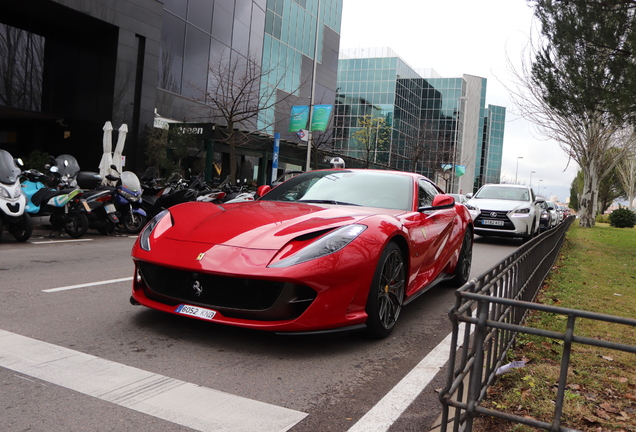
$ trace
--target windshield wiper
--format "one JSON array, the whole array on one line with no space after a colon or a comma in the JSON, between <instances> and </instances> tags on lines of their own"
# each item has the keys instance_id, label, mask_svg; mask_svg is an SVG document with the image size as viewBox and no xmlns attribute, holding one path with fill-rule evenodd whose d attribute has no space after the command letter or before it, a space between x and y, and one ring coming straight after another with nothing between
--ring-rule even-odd
<instances>
[{"instance_id":1,"label":"windshield wiper","mask_svg":"<svg viewBox=\"0 0 636 432\"><path fill-rule=\"evenodd\" d=\"M309 203L330 204L341 205L360 206L360 204L357 204L339 201L333 200L319 200L316 199L312 200L300 200L297 202Z\"/></svg>"}]
</instances>

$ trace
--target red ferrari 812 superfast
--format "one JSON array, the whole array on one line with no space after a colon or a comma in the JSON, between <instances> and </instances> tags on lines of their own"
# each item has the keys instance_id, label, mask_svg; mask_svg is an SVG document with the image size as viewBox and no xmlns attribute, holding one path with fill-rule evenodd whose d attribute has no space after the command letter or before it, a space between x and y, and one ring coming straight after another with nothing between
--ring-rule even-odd
<instances>
[{"instance_id":1,"label":"red ferrari 812 superfast","mask_svg":"<svg viewBox=\"0 0 636 432\"><path fill-rule=\"evenodd\" d=\"M192 202L176 205L162 212L149 222L140 234L132 250L135 269L131 302L162 311L228 325L286 333L318 333L345 330L364 330L374 338L386 337L396 325L402 307L439 282L446 280L459 287L468 280L472 260L473 228L469 212L427 178L417 174L393 171L357 169L330 169L303 173L269 190L259 200L230 204Z\"/></svg>"}]
</instances>

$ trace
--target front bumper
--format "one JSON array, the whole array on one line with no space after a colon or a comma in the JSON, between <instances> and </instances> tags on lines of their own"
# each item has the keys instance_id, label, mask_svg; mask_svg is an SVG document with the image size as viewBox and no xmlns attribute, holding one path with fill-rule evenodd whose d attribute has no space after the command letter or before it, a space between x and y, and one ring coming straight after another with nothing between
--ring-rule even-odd
<instances>
[{"instance_id":1,"label":"front bumper","mask_svg":"<svg viewBox=\"0 0 636 432\"><path fill-rule=\"evenodd\" d=\"M522 237L530 235L533 218L531 214L521 213L514 213L505 211L485 210L482 209L480 213L476 218L474 222L475 230L475 234L483 236Z\"/></svg>"},{"instance_id":2,"label":"front bumper","mask_svg":"<svg viewBox=\"0 0 636 432\"><path fill-rule=\"evenodd\" d=\"M135 267L132 294L133 301L150 308L177 315L184 315L178 312L179 305L188 305L212 310L216 314L208 321L234 326L278 332L326 332L342 327L363 326L367 318L365 310L366 300L378 257L369 259L369 246L349 248L325 257L286 268L267 268L263 263L269 262L265 252L217 245L209 247L201 261L187 258L200 254L202 245L170 241L160 255L154 248L151 254L136 247L132 250Z\"/></svg>"}]
</instances>

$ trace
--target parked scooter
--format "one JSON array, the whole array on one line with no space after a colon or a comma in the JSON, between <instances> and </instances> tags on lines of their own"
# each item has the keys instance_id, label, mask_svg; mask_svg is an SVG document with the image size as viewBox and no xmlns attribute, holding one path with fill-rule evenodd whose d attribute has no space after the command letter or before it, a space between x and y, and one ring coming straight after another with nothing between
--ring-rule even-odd
<instances>
[{"instance_id":1,"label":"parked scooter","mask_svg":"<svg viewBox=\"0 0 636 432\"><path fill-rule=\"evenodd\" d=\"M196 200L200 193L198 190L190 187L188 182L179 176L175 176L167 180L165 185L154 194L142 194L143 205L149 218L153 217L163 210L177 204Z\"/></svg>"},{"instance_id":2,"label":"parked scooter","mask_svg":"<svg viewBox=\"0 0 636 432\"><path fill-rule=\"evenodd\" d=\"M139 179L136 174L130 171L125 171L118 173L116 165L111 165L111 169L116 172L119 176L109 175L106 178L113 181L118 181L113 193L114 204L119 216L120 224L126 232L133 234L139 233L148 221L147 213L142 207L142 195L143 191Z\"/></svg>"},{"instance_id":3,"label":"parked scooter","mask_svg":"<svg viewBox=\"0 0 636 432\"><path fill-rule=\"evenodd\" d=\"M113 201L113 195L114 188L106 186L101 186L103 179L99 173L80 170L79 164L74 156L66 154L62 154L49 162L58 168L58 182L57 187L62 188L66 187L73 188L78 187L82 190L78 196L83 205L85 203L84 208L79 208L80 211L86 210L86 215L88 219L89 229L95 229L103 235L113 235L116 226L120 223Z\"/></svg>"},{"instance_id":4,"label":"parked scooter","mask_svg":"<svg viewBox=\"0 0 636 432\"><path fill-rule=\"evenodd\" d=\"M18 241L23 242L29 239L32 233L33 227L33 223L29 214L25 212L26 206L26 198L22 192L19 179L21 171L18 160L14 159L10 153L4 150L0 150L0 237L3 225L14 237Z\"/></svg>"},{"instance_id":5,"label":"parked scooter","mask_svg":"<svg viewBox=\"0 0 636 432\"><path fill-rule=\"evenodd\" d=\"M89 225L87 214L89 208L85 201L81 200L82 191L76 187L68 187L67 183L68 179L63 179L64 174L61 174L58 165L48 165L51 174L47 175L33 169L22 172L23 181L21 187L27 199L26 212L32 216L49 216L49 222L55 230L64 230L71 238L79 238L85 234ZM60 164L66 167L65 163Z\"/></svg>"}]
</instances>

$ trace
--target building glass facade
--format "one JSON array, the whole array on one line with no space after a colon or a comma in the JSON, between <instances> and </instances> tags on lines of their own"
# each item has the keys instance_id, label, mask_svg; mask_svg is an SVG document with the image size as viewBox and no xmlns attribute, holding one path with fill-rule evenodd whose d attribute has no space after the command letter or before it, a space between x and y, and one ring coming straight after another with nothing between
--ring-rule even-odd
<instances>
[{"instance_id":1,"label":"building glass facade","mask_svg":"<svg viewBox=\"0 0 636 432\"><path fill-rule=\"evenodd\" d=\"M261 96L268 93L274 88L295 96L291 103L307 104L307 98L312 96L312 80L315 80L314 97L315 104L332 103L335 92L338 50L343 0L268 0L266 14L262 66L265 72L261 85ZM288 120L290 104L286 103L283 107L270 107L259 115L259 129L269 133L285 131L285 121ZM314 60L317 64L316 77L312 77Z\"/></svg>"},{"instance_id":2,"label":"building glass facade","mask_svg":"<svg viewBox=\"0 0 636 432\"><path fill-rule=\"evenodd\" d=\"M504 136L506 108L501 106L489 105L488 110L487 122L488 126L488 149L485 163L484 178L484 183L500 183Z\"/></svg>"},{"instance_id":3,"label":"building glass facade","mask_svg":"<svg viewBox=\"0 0 636 432\"><path fill-rule=\"evenodd\" d=\"M205 101L209 86L215 83L210 77L210 71L219 62L235 63L236 55L260 63L263 50L265 20L266 0L164 0L164 5L158 83L159 88L194 100Z\"/></svg>"},{"instance_id":4,"label":"building glass facade","mask_svg":"<svg viewBox=\"0 0 636 432\"><path fill-rule=\"evenodd\" d=\"M494 176L497 157L501 157L502 138L495 144L491 143L494 136L502 137L506 111L493 113L485 104L487 79L468 75L457 78L423 77L388 48L363 50L351 50L343 52L339 63L334 140L334 150L364 161L366 166L383 165L395 169L422 173L450 192L470 193L480 181L478 174L491 166L490 174ZM499 145L499 153L486 151L493 145ZM496 120L496 132L490 122Z\"/></svg>"}]
</instances>

